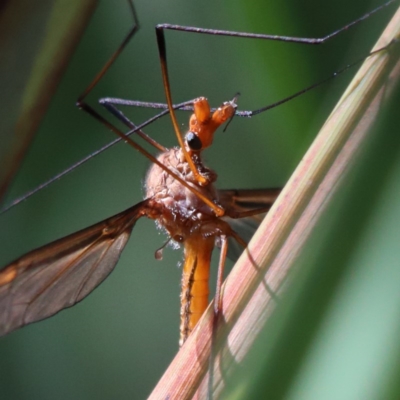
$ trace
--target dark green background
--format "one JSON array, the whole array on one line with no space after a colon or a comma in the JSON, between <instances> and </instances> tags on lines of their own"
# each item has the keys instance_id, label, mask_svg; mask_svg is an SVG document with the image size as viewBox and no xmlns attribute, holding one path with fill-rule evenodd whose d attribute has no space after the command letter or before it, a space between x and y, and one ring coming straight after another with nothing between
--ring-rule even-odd
<instances>
[{"instance_id":1,"label":"dark green background","mask_svg":"<svg viewBox=\"0 0 400 400\"><path fill-rule=\"evenodd\" d=\"M153 222L143 220L138 223L115 271L102 286L80 304L50 319L20 330L0 340L0 398L5 399L141 399L148 395L177 351L180 268L181 252L166 249L162 263L154 261L154 252L166 239L156 231ZM178 102L204 95L215 106L241 91L240 109L253 109L272 103L324 78L334 71L368 53L392 12L382 13L321 47L166 32L173 99ZM214 28L308 37L321 36L351 21L381 2L317 1L233 1L225 2L153 1L135 0L142 29L90 98L93 105L99 97L111 96L150 101L164 101L154 30L156 23L166 22ZM149 163L126 145L120 144L1 217L1 241L0 265L4 265L27 251L110 216L140 201L143 195L142 183ZM219 188L244 188L280 186L286 182L355 71L351 71L328 84L285 105L249 120L235 118L227 132L217 134L214 145L205 156L207 163L219 173ZM101 3L72 61L15 184L8 196L10 200L34 187L112 139L113 135L74 106L75 100L115 48L129 28L131 21L127 4L122 0ZM345 229L350 241L354 236L370 232L372 236L359 250L369 260L373 259L363 251L375 248L376 239L383 238L386 220L393 224L399 217L397 188L390 189L380 209L375 194L373 211L365 212L346 193L332 215L342 216L350 203L355 207L348 218L359 213L362 221L367 214L370 225L365 222L352 234L351 227L333 228L331 236L319 234L309 251L301 260L303 264L320 263L319 271L335 270L335 261L325 263L318 252L332 244L336 255L341 254ZM328 382L321 388L315 386L324 381L305 367L310 342L283 337L275 349L280 349L286 341L300 345L287 358L271 356L273 366L286 359L274 384L263 389L271 398L364 398L377 398L333 392L333 387L343 390L357 378ZM176 144L169 120L165 118L145 131L167 146ZM389 178L399 176L399 166L394 162L382 171L367 159L366 163L376 176L372 183L390 183ZM398 246L393 245L393 253L381 249L375 254L389 256L388 261L376 260L373 270L383 265L398 266ZM368 203L368 193L377 191L367 181L355 177L347 183L347 189L361 182L362 204ZM304 279L304 286L293 289L293 293L311 293L325 279L317 277L315 282ZM135 122L142 122L152 112L135 110L127 112ZM398 126L391 122L388 141L394 157L397 144L389 142L398 132ZM302 322L302 309L296 311L290 333ZM381 149L375 165L385 165L385 149ZM346 300L341 297L343 318L349 318ZM317 347L320 340L313 322L311 330ZM395 228L387 234L395 242L400 236ZM383 302L383 307L396 309L399 305ZM276 317L284 333L284 317ZM368 341L359 352L364 355L370 345ZM188 115L180 114L181 121L186 126ZM370 322L362 332L380 324ZM333 372L328 369L324 377L333 377ZM289 304L286 315L294 311ZM336 325L334 318L325 324ZM397 278L391 276L388 285ZM339 363L336 371L343 371Z\"/></svg>"}]
</instances>

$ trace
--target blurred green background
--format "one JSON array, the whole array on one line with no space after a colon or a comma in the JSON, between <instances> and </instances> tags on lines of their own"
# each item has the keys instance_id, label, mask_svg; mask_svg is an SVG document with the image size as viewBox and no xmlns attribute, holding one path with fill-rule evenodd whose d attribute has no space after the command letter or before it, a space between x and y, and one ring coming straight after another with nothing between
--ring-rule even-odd
<instances>
[{"instance_id":1,"label":"blurred green background","mask_svg":"<svg viewBox=\"0 0 400 400\"><path fill-rule=\"evenodd\" d=\"M399 116L395 111L394 107L388 108L375 136L360 156L356 167L346 179L336 202L327 212L300 260L295 282L261 340L263 350L249 358L242 390L235 386L227 397L245 398L342 399L395 398L398 367L399 276L398 223L400 216L398 201L400 166L396 160L398 151ZM80 304L47 320L24 328L0 339L0 398L5 399L142 399L148 395L178 350L180 251L165 250L163 262L154 261L154 251L164 243L165 237L157 232L152 221L143 220L138 223L115 271L104 284ZM324 78L336 70L368 53L393 11L393 7L321 47L167 32L168 55L173 98L175 103L203 95L215 106L241 91L240 109L254 109L279 100ZM163 22L214 28L308 37L322 36L362 15L381 2L260 1L200 2L134 0L142 27L129 46L90 97L92 105L101 97L109 96L151 101L164 101L154 26ZM142 184L149 163L124 144L120 144L0 217L1 266L32 249L108 217L140 201L143 196ZM251 119L234 119L227 132L216 135L214 146L205 155L208 165L218 171L220 188L276 187L285 183L308 147L353 74L355 69L301 98ZM27 158L8 196L8 201L31 189L114 138L112 134L74 106L76 99L118 44L131 25L128 4L121 2L101 2L67 71ZM167 147L176 144L168 117L145 130ZM126 110L137 124L153 114L149 110ZM181 113L179 117L185 127L189 114Z\"/></svg>"}]
</instances>

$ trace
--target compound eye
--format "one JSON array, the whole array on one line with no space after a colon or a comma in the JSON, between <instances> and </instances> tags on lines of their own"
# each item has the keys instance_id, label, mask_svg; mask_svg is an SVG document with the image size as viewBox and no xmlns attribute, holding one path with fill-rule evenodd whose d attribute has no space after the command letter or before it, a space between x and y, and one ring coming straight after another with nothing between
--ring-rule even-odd
<instances>
[{"instance_id":1,"label":"compound eye","mask_svg":"<svg viewBox=\"0 0 400 400\"><path fill-rule=\"evenodd\" d=\"M199 137L195 135L196 134L190 131L186 134L186 135L185 139L190 149L194 151L198 151L202 149L202 143Z\"/></svg>"},{"instance_id":2,"label":"compound eye","mask_svg":"<svg viewBox=\"0 0 400 400\"><path fill-rule=\"evenodd\" d=\"M182 243L184 241L184 237L181 235L175 235L173 238L173 240L179 243Z\"/></svg>"}]
</instances>

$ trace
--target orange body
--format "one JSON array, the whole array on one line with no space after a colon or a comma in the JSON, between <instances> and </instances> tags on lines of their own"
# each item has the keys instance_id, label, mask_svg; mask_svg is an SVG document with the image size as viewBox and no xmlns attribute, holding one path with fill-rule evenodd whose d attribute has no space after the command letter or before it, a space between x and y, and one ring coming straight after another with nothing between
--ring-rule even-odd
<instances>
[{"instance_id":1,"label":"orange body","mask_svg":"<svg viewBox=\"0 0 400 400\"><path fill-rule=\"evenodd\" d=\"M190 334L208 306L210 265L211 257L214 246L215 238L211 237L207 238L200 234L195 234L184 241L184 254L185 260L183 268L181 289L180 332L180 339L179 344L182 345Z\"/></svg>"},{"instance_id":2,"label":"orange body","mask_svg":"<svg viewBox=\"0 0 400 400\"><path fill-rule=\"evenodd\" d=\"M185 260L183 269L181 301L180 345L184 343L208 306L210 264L212 251L217 240L222 246L216 296L218 296L226 254L228 237L234 237L243 247L244 241L232 230L230 219L244 218L267 210L277 194L253 191L217 191L213 184L217 178L217 174L202 163L201 151L210 145L215 129L233 115L236 106L233 101L225 103L212 114L206 98L199 98L194 103L195 112L190 121L190 131L185 137L186 149L181 148L163 149L159 157L148 156L154 163L148 173L146 181L146 200L106 220L42 247L23 256L0 271L0 336L28 324L48 317L79 302L104 280L114 268L137 220L144 216L156 221L157 225L168 233L171 240L184 245ZM247 210L254 208L260 198L264 199L261 208L249 214ZM142 154L148 154L141 147ZM203 179L198 181L199 173Z\"/></svg>"},{"instance_id":3,"label":"orange body","mask_svg":"<svg viewBox=\"0 0 400 400\"><path fill-rule=\"evenodd\" d=\"M180 318L180 346L184 343L207 307L209 291L208 286L211 256L216 240L222 235L230 235L231 229L229 225L219 217L227 212L220 204L219 195L213 184L217 178L217 174L202 163L201 152L211 144L216 128L233 116L236 106L234 102L226 102L212 114L207 99L199 98L194 103L194 113L190 119L190 135L185 136L185 148L172 148L161 153L157 159L162 165L175 172L189 187L184 186L176 178L156 164L151 167L146 178L146 197L153 200L161 211L155 216L158 226L166 230L171 239L184 245L184 264L182 280ZM204 180L198 181L198 173ZM192 171L192 165L196 170Z\"/></svg>"}]
</instances>

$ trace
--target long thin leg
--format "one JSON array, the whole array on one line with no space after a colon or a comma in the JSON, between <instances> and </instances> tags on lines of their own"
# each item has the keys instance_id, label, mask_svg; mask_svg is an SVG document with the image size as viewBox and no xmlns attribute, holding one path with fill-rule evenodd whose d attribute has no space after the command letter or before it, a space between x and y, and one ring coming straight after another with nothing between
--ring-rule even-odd
<instances>
[{"instance_id":1,"label":"long thin leg","mask_svg":"<svg viewBox=\"0 0 400 400\"><path fill-rule=\"evenodd\" d=\"M190 185L183 179L177 174L171 170L162 163L155 157L141 146L129 137L116 128L116 127L95 111L92 107L85 103L81 103L80 107L89 114L118 136L123 140L130 145L155 164L165 171L186 188L193 192L200 199L212 209L216 214L216 215L220 215L224 210L220 207L216 205L206 196L200 191L194 187Z\"/></svg>"},{"instance_id":2,"label":"long thin leg","mask_svg":"<svg viewBox=\"0 0 400 400\"><path fill-rule=\"evenodd\" d=\"M134 35L137 33L140 27L139 22L134 5L132 0L128 0L128 4L132 15L134 24L122 42L117 49L103 67L97 74L92 81L78 98L76 104L79 108L87 112L89 108L92 109L84 100L93 89L107 72L125 48ZM127 119L129 122L129 127L147 142L161 151L165 150L165 148L153 139L147 135L138 127Z\"/></svg>"},{"instance_id":3,"label":"long thin leg","mask_svg":"<svg viewBox=\"0 0 400 400\"><path fill-rule=\"evenodd\" d=\"M336 71L322 80L278 101L254 110L235 110L235 116L249 118L256 115L279 106L320 86L335 78L346 71L364 61L368 57L387 49L388 45L382 48L369 53L355 61ZM116 106L141 107L145 108L164 109L169 114L168 103L148 102L127 99L115 98L111 98L107 97L99 100L99 103L104 106L107 110L129 127L131 122ZM193 111L193 106L191 105L181 106L173 105L174 110L178 109L181 111ZM211 112L215 112L216 108L211 108ZM188 104L192 104L193 100L186 103ZM159 113L157 118L162 115Z\"/></svg>"},{"instance_id":4,"label":"long thin leg","mask_svg":"<svg viewBox=\"0 0 400 400\"><path fill-rule=\"evenodd\" d=\"M79 106L87 96L99 82L119 56L131 39L139 29L140 27L135 8L134 7L133 0L127 0L133 19L134 24L122 42L117 49L91 82L79 97L77 101L77 105Z\"/></svg>"},{"instance_id":5,"label":"long thin leg","mask_svg":"<svg viewBox=\"0 0 400 400\"><path fill-rule=\"evenodd\" d=\"M151 108L158 109L163 109L167 112L163 113L157 115L160 116L170 112L166 104L146 102L137 101L120 99L116 98L103 98L98 101L108 111L119 120L132 130L128 134L135 132L147 142L152 145L160 151L166 151L166 148L150 137L142 131L127 117L114 105L117 105ZM192 106L194 100L190 100L190 101L183 103L185 105L174 105L173 108L178 108L181 110L188 110L193 111L193 104Z\"/></svg>"},{"instance_id":6,"label":"long thin leg","mask_svg":"<svg viewBox=\"0 0 400 400\"><path fill-rule=\"evenodd\" d=\"M390 44L382 48L369 53L355 61L336 71L322 80L290 95L278 101L254 110L235 110L235 116L249 118L279 106L296 98L324 84L362 62L368 57L387 49ZM154 119L157 119L169 112L168 105L167 103L147 102L127 99L115 98L111 98L107 97L99 100L99 103L103 106L118 119L120 120L132 129L133 123L118 109L114 106L140 107L166 110L166 112L158 114ZM183 106L173 105L174 110L178 109L181 111L193 111L192 101L179 104L189 104ZM211 112L215 112L216 108L211 108Z\"/></svg>"},{"instance_id":7,"label":"long thin leg","mask_svg":"<svg viewBox=\"0 0 400 400\"><path fill-rule=\"evenodd\" d=\"M238 219L252 216L264 213L269 211L271 207L272 206L266 206L264 207L252 210L241 211L229 210L226 211L225 215L229 217L234 219Z\"/></svg>"},{"instance_id":8,"label":"long thin leg","mask_svg":"<svg viewBox=\"0 0 400 400\"><path fill-rule=\"evenodd\" d=\"M221 241L221 245L220 256L219 260L217 277L216 290L214 302L214 312L217 318L222 308L221 294L221 290L223 281L224 273L224 269L227 256L228 246L228 239L226 235L221 235L220 239Z\"/></svg>"},{"instance_id":9,"label":"long thin leg","mask_svg":"<svg viewBox=\"0 0 400 400\"><path fill-rule=\"evenodd\" d=\"M100 154L107 150L124 139L120 136L116 139L115 139L97 150L93 152L76 163L41 184L34 189L13 200L10 204L0 209L0 215L6 212L13 207L26 200L33 195L43 189L47 187L61 178L67 175L79 167ZM149 125L158 119L168 114L169 114L169 110L167 109L147 120L133 129L126 133L125 136L128 137L137 131ZM182 104L186 104L186 102L173 106L178 109ZM85 102L85 106L90 107L86 104ZM129 122L134 125L130 120Z\"/></svg>"},{"instance_id":10,"label":"long thin leg","mask_svg":"<svg viewBox=\"0 0 400 400\"><path fill-rule=\"evenodd\" d=\"M389 0L389 1L367 13L348 24L320 38L307 38L286 36L241 32L213 29L208 29L197 27L186 26L170 24L158 24L155 30L160 31L160 36L164 36L163 30L172 30L202 34L248 38L296 43L312 45L317 45L322 44L334 37L365 20L382 9L390 5L396 1L394 0Z\"/></svg>"},{"instance_id":11,"label":"long thin leg","mask_svg":"<svg viewBox=\"0 0 400 400\"><path fill-rule=\"evenodd\" d=\"M158 25L156 28L156 33L158 46L162 73L163 82L167 103L175 133L179 144L181 148L186 160L195 178L199 184L204 185L209 183L205 177L201 175L194 163L187 150L182 137L177 119L174 111L171 93L167 66L166 51L166 47L164 35L163 30L158 28Z\"/></svg>"},{"instance_id":12,"label":"long thin leg","mask_svg":"<svg viewBox=\"0 0 400 400\"><path fill-rule=\"evenodd\" d=\"M222 286L224 274L224 269L227 256L228 246L228 239L226 235L221 235L220 237L221 245L220 256L219 260L217 277L216 290L214 300L214 315L212 327L212 333L211 348L209 364L209 376L207 394L207 399L210 400L212 399L213 384L214 368L215 361L217 354L216 332L218 325L222 309Z\"/></svg>"},{"instance_id":13,"label":"long thin leg","mask_svg":"<svg viewBox=\"0 0 400 400\"><path fill-rule=\"evenodd\" d=\"M176 136L183 153L196 180L202 185L206 185L208 182L206 178L200 174L186 149L175 113L173 109L173 104L170 86L167 62L166 45L164 30L172 30L221 36L227 36L278 41L299 43L303 44L316 45L324 43L344 31L368 18L375 13L394 2L394 0L389 1L354 21L336 30L321 38L306 38L283 36L276 35L258 34L212 29L207 29L196 27L185 26L169 24L160 24L156 26L156 33L163 84L167 102ZM258 113L264 111L261 108Z\"/></svg>"}]
</instances>

